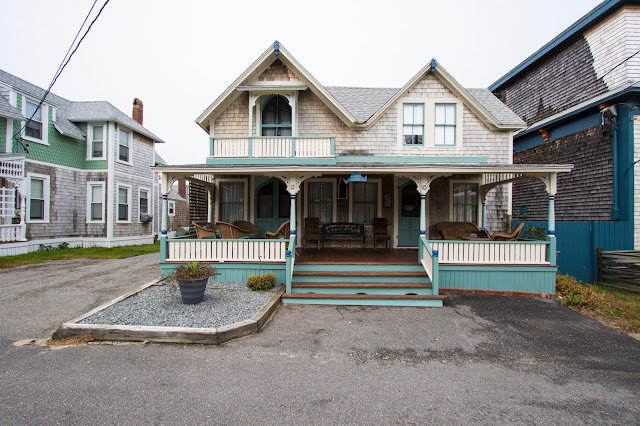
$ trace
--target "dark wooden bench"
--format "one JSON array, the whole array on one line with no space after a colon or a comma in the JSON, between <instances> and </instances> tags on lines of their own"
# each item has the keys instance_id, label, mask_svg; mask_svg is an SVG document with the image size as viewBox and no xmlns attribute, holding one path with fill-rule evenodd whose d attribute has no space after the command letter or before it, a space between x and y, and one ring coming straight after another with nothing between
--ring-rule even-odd
<instances>
[{"instance_id":1,"label":"dark wooden bench","mask_svg":"<svg viewBox=\"0 0 640 426\"><path fill-rule=\"evenodd\" d=\"M365 246L366 235L365 232L365 226L361 224L345 222L337 222L323 225L322 228L322 239L362 239L362 245Z\"/></svg>"}]
</instances>

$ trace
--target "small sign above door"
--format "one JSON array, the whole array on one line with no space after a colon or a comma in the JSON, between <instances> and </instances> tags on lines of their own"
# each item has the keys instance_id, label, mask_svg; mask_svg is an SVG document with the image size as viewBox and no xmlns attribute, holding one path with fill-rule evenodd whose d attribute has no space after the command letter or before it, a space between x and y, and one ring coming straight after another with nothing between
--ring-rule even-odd
<instances>
[{"instance_id":1,"label":"small sign above door","mask_svg":"<svg viewBox=\"0 0 640 426\"><path fill-rule=\"evenodd\" d=\"M364 182L368 181L366 176L362 176L360 172L355 172L347 179L343 179L346 185L350 182Z\"/></svg>"}]
</instances>

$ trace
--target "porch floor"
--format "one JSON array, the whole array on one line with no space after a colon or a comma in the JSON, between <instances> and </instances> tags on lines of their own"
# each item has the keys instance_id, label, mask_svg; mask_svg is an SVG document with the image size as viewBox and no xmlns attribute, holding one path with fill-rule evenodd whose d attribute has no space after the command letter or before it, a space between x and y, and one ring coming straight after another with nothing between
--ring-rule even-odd
<instances>
[{"instance_id":1,"label":"porch floor","mask_svg":"<svg viewBox=\"0 0 640 426\"><path fill-rule=\"evenodd\" d=\"M366 265L392 264L403 265L414 265L418 264L418 249L356 249L348 248L344 249L336 248L323 248L319 250L312 248L303 249L298 247L296 254L296 265L305 264L343 264Z\"/></svg>"}]
</instances>

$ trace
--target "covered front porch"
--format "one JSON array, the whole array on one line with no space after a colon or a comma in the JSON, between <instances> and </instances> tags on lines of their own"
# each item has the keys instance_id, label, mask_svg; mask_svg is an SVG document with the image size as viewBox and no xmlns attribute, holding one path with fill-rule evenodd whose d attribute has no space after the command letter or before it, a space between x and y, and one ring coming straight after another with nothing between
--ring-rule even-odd
<instances>
[{"instance_id":1,"label":"covered front porch","mask_svg":"<svg viewBox=\"0 0 640 426\"><path fill-rule=\"evenodd\" d=\"M364 304L442 306L441 289L534 293L553 293L556 271L554 225L554 204L556 173L570 170L571 166L493 166L487 165L427 165L362 165L313 166L300 171L290 171L302 167L268 166L236 167L209 166L187 169L169 166L155 168L162 174L162 192L166 195L174 179L185 178L209 183L208 219L211 223L239 212L262 230L252 239L168 239L165 232L166 213L163 213L163 233L161 237L161 267L166 273L182 262L201 261L214 263L225 279L245 281L250 274L272 272L286 285L285 303ZM491 191L521 179L540 179L549 193L549 236L546 241L484 241L479 239L445 240L435 230L435 224L443 220L469 219L484 228L497 221L492 212L508 209L499 206L502 196L491 198ZM305 218L324 215L336 222L361 223L365 231L364 242L321 240L319 245L303 248ZM370 178L373 201L354 197L354 185L346 188L346 201L339 197L339 181L355 172ZM459 181L477 183L472 192L477 196L460 209L450 197L446 198L442 189L430 192L433 187L452 187ZM371 218L387 217L391 243L389 247L375 249ZM278 239L263 239L264 223L271 223L271 231L286 220L290 221L290 234ZM318 202L309 186L312 182L325 183L316 187L332 192L333 203ZM236 206L229 210L224 182L240 182L247 187L235 184ZM445 203L449 209L446 214L441 212Z\"/></svg>"}]
</instances>

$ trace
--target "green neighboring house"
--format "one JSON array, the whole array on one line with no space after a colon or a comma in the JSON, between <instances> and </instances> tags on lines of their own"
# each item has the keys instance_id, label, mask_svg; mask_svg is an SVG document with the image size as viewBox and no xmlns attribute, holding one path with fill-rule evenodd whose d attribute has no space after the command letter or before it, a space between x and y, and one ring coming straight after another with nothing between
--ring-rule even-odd
<instances>
[{"instance_id":1,"label":"green neighboring house","mask_svg":"<svg viewBox=\"0 0 640 426\"><path fill-rule=\"evenodd\" d=\"M161 189L165 213L172 182L185 178L207 189L203 202L209 202L209 222L218 222L221 238L191 239L168 238L166 225L161 228L161 269L166 273L185 261L213 262L224 279L245 280L250 273L273 272L286 286L284 303L426 306L443 306L440 290L539 293L555 293L555 238L552 234L546 241L486 241L469 229L486 228L492 233L510 231L511 182L529 179L541 180L547 189L542 199L548 206L550 228L554 222L554 201L557 173L571 171L571 165L513 165L513 132L526 124L487 89L465 89L434 59L400 88L325 87L317 81L277 40L195 120L208 136L211 152L202 164L153 167L161 176ZM237 222L239 229L250 229L247 220L259 229L250 239L226 223ZM446 235L439 231L444 227L465 232ZM195 202L193 191L189 200Z\"/></svg>"},{"instance_id":2,"label":"green neighboring house","mask_svg":"<svg viewBox=\"0 0 640 426\"><path fill-rule=\"evenodd\" d=\"M150 243L154 240L153 226L157 216L157 185L150 167L155 164L155 144L164 142L142 125L142 102L135 98L133 109L134 120L106 101L72 102L50 92L41 107L37 109L45 90L6 72L0 71L0 256L19 254L36 250L42 245L54 246L64 242L72 246L111 246ZM32 114L34 118L25 126Z\"/></svg>"}]
</instances>

